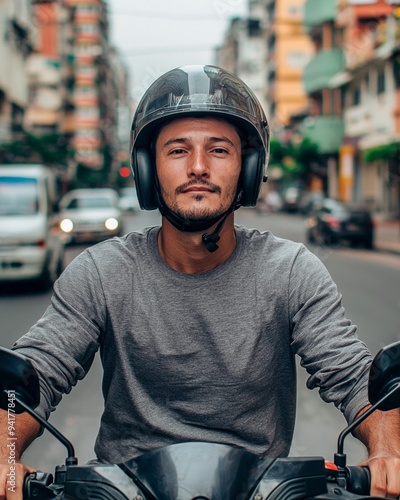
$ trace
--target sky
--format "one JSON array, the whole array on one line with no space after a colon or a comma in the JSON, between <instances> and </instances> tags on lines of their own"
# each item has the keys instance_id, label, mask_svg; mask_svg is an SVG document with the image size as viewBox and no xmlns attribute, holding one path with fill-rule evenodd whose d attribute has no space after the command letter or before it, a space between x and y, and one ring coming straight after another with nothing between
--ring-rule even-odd
<instances>
[{"instance_id":1,"label":"sky","mask_svg":"<svg viewBox=\"0 0 400 500\"><path fill-rule=\"evenodd\" d=\"M248 0L148 0L139 2L138 0L108 0L110 23L111 43L117 47L130 72L131 97L137 102L152 82L165 72L178 66L194 64L214 64L213 49L222 43L224 34L232 17L246 15Z\"/></svg>"}]
</instances>

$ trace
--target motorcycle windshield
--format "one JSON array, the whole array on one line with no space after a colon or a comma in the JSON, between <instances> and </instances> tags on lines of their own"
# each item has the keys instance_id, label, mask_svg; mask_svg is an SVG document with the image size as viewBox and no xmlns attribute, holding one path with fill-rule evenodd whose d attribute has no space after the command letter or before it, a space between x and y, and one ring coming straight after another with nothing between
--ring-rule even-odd
<instances>
[{"instance_id":1,"label":"motorcycle windshield","mask_svg":"<svg viewBox=\"0 0 400 500\"><path fill-rule=\"evenodd\" d=\"M149 452L137 458L119 465L150 498L190 500L194 498L218 500L231 500L235 498L250 498L264 472L275 460L270 458L259 457L242 449L214 443L180 443Z\"/></svg>"}]
</instances>

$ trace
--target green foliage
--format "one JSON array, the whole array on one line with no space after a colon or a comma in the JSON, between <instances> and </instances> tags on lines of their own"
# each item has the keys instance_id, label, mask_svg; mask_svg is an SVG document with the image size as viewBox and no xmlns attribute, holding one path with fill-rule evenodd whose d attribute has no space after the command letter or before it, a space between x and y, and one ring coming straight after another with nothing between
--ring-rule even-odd
<instances>
[{"instance_id":1,"label":"green foliage","mask_svg":"<svg viewBox=\"0 0 400 500\"><path fill-rule=\"evenodd\" d=\"M108 178L108 174L107 170L103 168L99 169L94 169L83 164L78 164L75 177L71 182L71 186L70 187L75 189L80 188L99 187L103 187L107 185Z\"/></svg>"},{"instance_id":2,"label":"green foliage","mask_svg":"<svg viewBox=\"0 0 400 500\"><path fill-rule=\"evenodd\" d=\"M75 152L69 145L69 138L61 134L34 135L24 131L23 137L8 143L0 144L0 162L11 163L15 163L19 162L24 163L42 163L49 166L53 166L62 171L67 172L68 164L74 158ZM106 144L102 149L101 153L103 157L103 166L99 169L94 169L83 164L78 164L76 170L75 178L68 182L70 188L87 187L102 187L108 184L113 160L111 146Z\"/></svg>"},{"instance_id":3,"label":"green foliage","mask_svg":"<svg viewBox=\"0 0 400 500\"><path fill-rule=\"evenodd\" d=\"M312 166L319 163L320 157L318 146L307 138L303 138L300 142L296 143L289 141L288 143L284 144L276 139L271 139L270 150L270 164L279 167L286 177L294 177L306 181L308 176L312 173Z\"/></svg>"},{"instance_id":4,"label":"green foliage","mask_svg":"<svg viewBox=\"0 0 400 500\"><path fill-rule=\"evenodd\" d=\"M372 163L376 161L388 161L394 159L400 155L400 142L392 142L392 143L385 145L378 146L364 151L363 158L366 163Z\"/></svg>"},{"instance_id":5,"label":"green foliage","mask_svg":"<svg viewBox=\"0 0 400 500\"><path fill-rule=\"evenodd\" d=\"M25 132L21 138L11 142L0 145L0 156L11 162L24 162L43 163L47 165L55 165L63 167L67 167L69 158L73 155L73 151L68 146L68 138L61 134L49 134L38 136Z\"/></svg>"}]
</instances>

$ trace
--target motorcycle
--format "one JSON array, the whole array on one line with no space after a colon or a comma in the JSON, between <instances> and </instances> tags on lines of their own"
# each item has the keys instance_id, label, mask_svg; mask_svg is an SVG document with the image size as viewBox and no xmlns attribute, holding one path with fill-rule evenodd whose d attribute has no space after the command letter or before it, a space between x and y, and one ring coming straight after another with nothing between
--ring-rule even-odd
<instances>
[{"instance_id":1,"label":"motorcycle","mask_svg":"<svg viewBox=\"0 0 400 500\"><path fill-rule=\"evenodd\" d=\"M26 475L24 483L24 499L47 500L87 500L92 499L125 500L293 500L301 499L332 500L340 498L344 500L356 500L369 499L370 480L368 468L357 466L347 466L344 451L344 439L360 423L376 409L386 411L400 406L400 341L380 349L372 364L369 376L369 399L372 406L350 425L341 432L333 462L326 462L323 457L301 457L273 458L254 455L243 449L223 444L197 442L179 443L145 453L137 458L118 464L91 464L79 465L72 443L53 426L34 411L40 400L38 375L30 361L22 355L8 349L0 348L0 407L12 414L26 411L67 448L67 457L64 465L55 466L55 475L39 471ZM13 418L8 423L9 435L13 430Z\"/></svg>"}]
</instances>

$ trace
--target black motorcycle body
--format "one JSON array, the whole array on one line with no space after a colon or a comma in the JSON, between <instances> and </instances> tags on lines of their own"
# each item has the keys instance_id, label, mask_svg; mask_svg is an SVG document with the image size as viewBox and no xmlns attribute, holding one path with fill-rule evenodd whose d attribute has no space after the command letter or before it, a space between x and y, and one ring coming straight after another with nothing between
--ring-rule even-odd
<instances>
[{"instance_id":1,"label":"black motorcycle body","mask_svg":"<svg viewBox=\"0 0 400 500\"><path fill-rule=\"evenodd\" d=\"M230 500L291 500L304 499L327 500L339 499L343 500L372 499L369 495L369 470L362 467L347 467L343 447L344 438L363 420L376 409L386 411L400 406L400 341L382 349L375 358L370 370L369 393L371 408L342 432L338 441L338 449L333 463L328 463L321 457L270 458L255 455L243 449L223 444L198 442L178 443L148 452L136 458L120 464L98 464L78 465L72 444L49 423L43 420L34 410L39 401L39 385L37 373L28 359L12 351L0 347L0 408L7 409L11 393L16 402L15 413L28 412L66 446L68 453L65 465L56 466L54 478L50 473L36 472L26 476L24 488L24 499L33 500L57 499L62 500Z\"/></svg>"},{"instance_id":2,"label":"black motorcycle body","mask_svg":"<svg viewBox=\"0 0 400 500\"><path fill-rule=\"evenodd\" d=\"M339 496L343 499L368 498L369 483L367 470L360 468L346 468L341 471L332 464L326 467L323 457L270 458L257 456L242 449L215 443L190 442L172 445L149 452L133 460L117 465L108 465L104 464L63 466L56 474L55 483L49 483L50 478L39 473L31 474L26 481L26 499L45 499L56 498L74 500L81 500L103 498L119 500L135 499L168 500L191 500L195 499L226 500L299 499L304 498L326 500ZM354 495L350 490L364 492L364 496Z\"/></svg>"}]
</instances>

